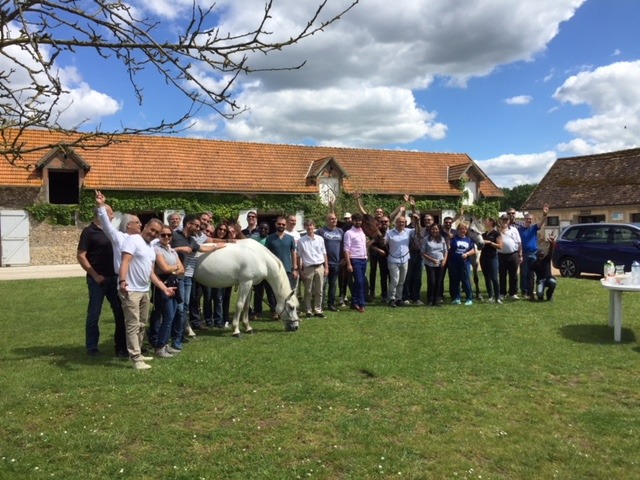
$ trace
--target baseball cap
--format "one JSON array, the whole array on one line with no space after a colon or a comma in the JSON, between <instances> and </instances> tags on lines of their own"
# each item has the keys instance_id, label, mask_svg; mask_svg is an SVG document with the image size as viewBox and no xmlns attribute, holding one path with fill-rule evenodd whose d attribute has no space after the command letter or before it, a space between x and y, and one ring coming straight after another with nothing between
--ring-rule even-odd
<instances>
[{"instance_id":1,"label":"baseball cap","mask_svg":"<svg viewBox=\"0 0 640 480\"><path fill-rule=\"evenodd\" d=\"M343 218L347 219L351 219L352 216L351 213L347 212L346 211L343 217Z\"/></svg>"}]
</instances>

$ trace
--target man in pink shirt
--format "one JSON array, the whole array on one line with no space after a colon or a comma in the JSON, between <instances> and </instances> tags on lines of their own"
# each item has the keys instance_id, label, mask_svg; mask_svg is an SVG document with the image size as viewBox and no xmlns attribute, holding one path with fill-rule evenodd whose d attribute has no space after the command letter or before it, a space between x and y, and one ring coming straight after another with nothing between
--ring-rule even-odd
<instances>
[{"instance_id":1,"label":"man in pink shirt","mask_svg":"<svg viewBox=\"0 0 640 480\"><path fill-rule=\"evenodd\" d=\"M365 275L367 264L367 250L366 237L361 227L363 218L360 213L352 214L352 227L345 232L343 241L344 243L344 255L348 271L353 274L354 286L352 293L351 308L357 310L361 313L365 313L365 290L366 284Z\"/></svg>"}]
</instances>

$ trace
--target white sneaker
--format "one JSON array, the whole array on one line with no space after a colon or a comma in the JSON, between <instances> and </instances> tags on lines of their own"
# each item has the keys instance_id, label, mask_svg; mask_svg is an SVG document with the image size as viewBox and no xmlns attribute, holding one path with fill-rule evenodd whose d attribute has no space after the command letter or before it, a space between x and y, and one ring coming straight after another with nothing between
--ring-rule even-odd
<instances>
[{"instance_id":1,"label":"white sneaker","mask_svg":"<svg viewBox=\"0 0 640 480\"><path fill-rule=\"evenodd\" d=\"M159 348L155 350L155 355L160 358L173 358L173 354L169 353L166 346L165 347Z\"/></svg>"},{"instance_id":2,"label":"white sneaker","mask_svg":"<svg viewBox=\"0 0 640 480\"><path fill-rule=\"evenodd\" d=\"M513 300L520 300L520 296L519 298L517 294L515 294L510 297Z\"/></svg>"},{"instance_id":3,"label":"white sneaker","mask_svg":"<svg viewBox=\"0 0 640 480\"><path fill-rule=\"evenodd\" d=\"M418 299L413 302L413 305L417 306L421 306L425 304L420 300Z\"/></svg>"},{"instance_id":4,"label":"white sneaker","mask_svg":"<svg viewBox=\"0 0 640 480\"><path fill-rule=\"evenodd\" d=\"M404 305L411 305L411 302L409 300L405 300L401 303Z\"/></svg>"},{"instance_id":5,"label":"white sneaker","mask_svg":"<svg viewBox=\"0 0 640 480\"><path fill-rule=\"evenodd\" d=\"M181 353L181 350L176 349L170 346L171 345L166 345L165 349L166 349L167 352L173 356L177 355L177 354Z\"/></svg>"},{"instance_id":6,"label":"white sneaker","mask_svg":"<svg viewBox=\"0 0 640 480\"><path fill-rule=\"evenodd\" d=\"M147 370L152 368L151 366L147 364L143 361L135 361L137 362L133 362L133 368L137 370Z\"/></svg>"},{"instance_id":7,"label":"white sneaker","mask_svg":"<svg viewBox=\"0 0 640 480\"><path fill-rule=\"evenodd\" d=\"M488 301L488 303L495 303L495 299L493 298L489 298Z\"/></svg>"},{"instance_id":8,"label":"white sneaker","mask_svg":"<svg viewBox=\"0 0 640 480\"><path fill-rule=\"evenodd\" d=\"M502 299L500 298L498 298L496 302L498 304L502 305L503 303Z\"/></svg>"}]
</instances>

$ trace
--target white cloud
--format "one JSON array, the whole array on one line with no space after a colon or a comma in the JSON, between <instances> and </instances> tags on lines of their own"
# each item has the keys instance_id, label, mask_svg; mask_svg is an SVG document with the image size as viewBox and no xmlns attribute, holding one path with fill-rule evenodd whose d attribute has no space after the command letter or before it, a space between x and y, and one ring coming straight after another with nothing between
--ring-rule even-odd
<instances>
[{"instance_id":1,"label":"white cloud","mask_svg":"<svg viewBox=\"0 0 640 480\"><path fill-rule=\"evenodd\" d=\"M121 104L108 95L94 90L83 80L80 71L74 67L62 68L55 64L51 71L57 73L63 92L57 99L57 103L53 106L51 120L55 119L61 125L66 128L74 128L82 124L96 125L103 117L115 114L121 109ZM3 49L0 59L0 71L6 72L7 78L2 80L7 84L24 104L36 95L33 79L29 76L27 69L37 72L41 69L34 60L34 56L26 49L11 46ZM51 107L54 99L39 95L40 108L45 110ZM8 38L16 34L17 28L15 24L10 24L5 26L4 36ZM49 48L45 45L39 45L39 52L46 62L50 59ZM48 80L43 73L32 73L39 84L44 85L48 84Z\"/></svg>"},{"instance_id":2,"label":"white cloud","mask_svg":"<svg viewBox=\"0 0 640 480\"><path fill-rule=\"evenodd\" d=\"M503 101L508 105L526 105L530 103L533 99L533 97L529 95L519 95L521 96L516 96L508 98L507 98Z\"/></svg>"},{"instance_id":3,"label":"white cloud","mask_svg":"<svg viewBox=\"0 0 640 480\"><path fill-rule=\"evenodd\" d=\"M284 90L277 92L247 91L241 97L242 102L251 105L251 109L227 124L227 134L231 139L280 143L302 143L312 138L319 145L379 146L390 143L409 142L416 138L427 137L434 139L444 138L447 126L435 121L437 113L424 111L416 105L411 90L377 87L358 90L346 90L335 88L316 90Z\"/></svg>"},{"instance_id":4,"label":"white cloud","mask_svg":"<svg viewBox=\"0 0 640 480\"><path fill-rule=\"evenodd\" d=\"M464 86L469 78L488 75L498 67L512 62L533 60L558 32L560 23L570 19L584 0L541 0L534 2L507 0L469 0L465 2L452 2L448 0L415 0L402 6L383 0L363 1L333 25L294 46L265 55L249 53L249 65L254 68L294 66L307 61L301 70L274 72L259 72L239 80L244 84L236 86L239 105L248 105L251 111L230 123L227 130L232 139L290 142L327 143L371 146L416 141L422 138L443 138L448 130L446 124L435 122L428 105L417 107L413 92L428 89L437 77L454 86ZM317 6L317 2L300 2L296 0L282 0L276 3L266 28L274 33L267 40L287 39L301 28ZM221 1L221 32L241 32L254 30L263 11L263 0ZM326 18L348 5L349 0L329 1ZM245 80L254 82L249 89L245 84Z\"/></svg>"},{"instance_id":5,"label":"white cloud","mask_svg":"<svg viewBox=\"0 0 640 480\"><path fill-rule=\"evenodd\" d=\"M556 91L553 97L564 104L579 105L588 105L594 114L590 117L572 120L565 125L565 129L577 138L558 146L559 151L582 155L637 147L640 136L640 91L637 87L640 82L640 61L633 62L619 62L587 71L583 71L568 78Z\"/></svg>"},{"instance_id":6,"label":"white cloud","mask_svg":"<svg viewBox=\"0 0 640 480\"><path fill-rule=\"evenodd\" d=\"M539 182L556 160L557 156L553 150L541 153L519 155L509 154L503 155L490 159L478 161L480 167L498 186L503 187L512 188L518 185L535 183Z\"/></svg>"}]
</instances>

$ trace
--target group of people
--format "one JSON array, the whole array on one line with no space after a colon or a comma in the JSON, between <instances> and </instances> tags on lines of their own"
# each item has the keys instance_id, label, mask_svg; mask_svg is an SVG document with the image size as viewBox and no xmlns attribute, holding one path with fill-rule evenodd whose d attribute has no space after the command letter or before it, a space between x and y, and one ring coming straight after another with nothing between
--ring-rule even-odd
<instances>
[{"instance_id":1,"label":"group of people","mask_svg":"<svg viewBox=\"0 0 640 480\"><path fill-rule=\"evenodd\" d=\"M535 300L552 300L555 284L550 262L554 239L546 252L538 248L538 232L547 217L548 205L544 207L542 219L536 224L532 215L527 214L522 224L515 222L515 209L510 209L499 219L484 219L485 232L480 234L463 221L463 211L455 218L445 217L440 226L430 214L419 215L412 197L405 196L405 202L389 215L379 208L369 216L356 193L359 213L345 213L340 224L334 210L327 213L325 226L318 228L311 218L304 222L304 235L297 231L296 215L277 216L273 234L268 223L258 223L257 211L248 211L246 218L247 227L241 230L236 222L221 222L214 226L212 213L169 215L167 225L155 217L143 226L137 216L124 214L118 230L112 224L113 212L101 192L96 192L96 218L81 232L77 257L87 274L89 301L86 322L86 345L88 356L99 356L99 317L105 297L110 304L115 318L114 342L117 357L131 359L136 370L152 368L147 362L154 358L142 347L145 333L156 357L169 358L179 354L197 330L229 325L232 288L210 288L193 281L197 253L214 251L240 239L251 239L261 243L281 261L293 290L304 288L303 306L307 317L325 318L325 310L337 312L350 297L350 308L362 312L376 297L376 284L379 277L380 296L390 308L409 305L425 305L421 299L423 267L427 278L426 299L429 306L440 306L444 301L445 278L448 274L450 303L472 305L474 298L471 282L474 278L478 297L477 268L479 262L484 275L489 302L502 303L505 298L518 299L518 283L522 295ZM265 281L254 286L251 318L262 317L265 296L273 319L277 319L275 296L269 284ZM368 223L367 233L362 229L365 219Z\"/></svg>"}]
</instances>

